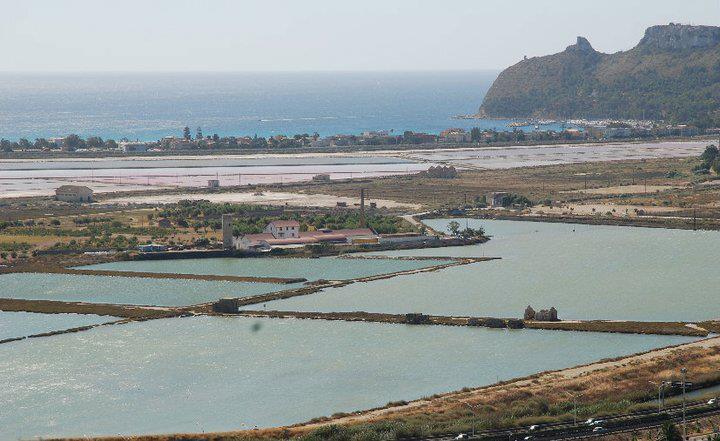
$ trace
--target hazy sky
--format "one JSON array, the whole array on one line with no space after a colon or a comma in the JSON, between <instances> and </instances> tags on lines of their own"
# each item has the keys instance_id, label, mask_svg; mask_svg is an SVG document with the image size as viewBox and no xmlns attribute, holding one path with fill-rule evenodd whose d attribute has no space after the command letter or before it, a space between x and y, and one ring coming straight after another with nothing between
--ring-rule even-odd
<instances>
[{"instance_id":1,"label":"hazy sky","mask_svg":"<svg viewBox=\"0 0 720 441\"><path fill-rule=\"evenodd\" d=\"M720 24L720 0L312 0L0 0L0 51L3 55L0 71L110 71L381 70L421 70L500 69L516 62L524 55L541 55L561 51L579 35L587 37L596 49L607 53L629 49L638 42L647 26L672 22L699 24Z\"/></svg>"}]
</instances>

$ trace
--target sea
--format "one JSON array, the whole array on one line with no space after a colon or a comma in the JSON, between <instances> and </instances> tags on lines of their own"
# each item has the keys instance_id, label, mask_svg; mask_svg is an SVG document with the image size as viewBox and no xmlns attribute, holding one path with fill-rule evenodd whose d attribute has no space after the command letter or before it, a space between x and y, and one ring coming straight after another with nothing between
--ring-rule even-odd
<instances>
[{"instance_id":1,"label":"sea","mask_svg":"<svg viewBox=\"0 0 720 441\"><path fill-rule=\"evenodd\" d=\"M150 141L166 136L181 136L183 127L189 126L194 134L199 126L205 135L236 136L257 136L288 135L317 132L322 136L340 134L359 134L365 131L391 131L398 134L406 130L435 133L451 127L507 130L510 120L474 119L454 119L455 115L476 113L485 95L498 73L494 71L463 71L459 72L361 72L227 73L0 73L0 138L11 139L67 136L71 133L105 138Z\"/></svg>"}]
</instances>

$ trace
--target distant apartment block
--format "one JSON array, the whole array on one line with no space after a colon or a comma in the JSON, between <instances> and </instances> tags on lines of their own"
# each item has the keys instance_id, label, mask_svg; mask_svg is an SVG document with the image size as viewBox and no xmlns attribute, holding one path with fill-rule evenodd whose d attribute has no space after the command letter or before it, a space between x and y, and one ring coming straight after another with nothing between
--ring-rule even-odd
<instances>
[{"instance_id":1,"label":"distant apartment block","mask_svg":"<svg viewBox=\"0 0 720 441\"><path fill-rule=\"evenodd\" d=\"M471 141L471 134L463 129L459 128L453 128L442 131L439 136L439 141L443 143L465 143Z\"/></svg>"},{"instance_id":2,"label":"distant apartment block","mask_svg":"<svg viewBox=\"0 0 720 441\"><path fill-rule=\"evenodd\" d=\"M146 152L148 149L148 143L142 142L121 142L117 144L119 149L120 150L125 153L140 152Z\"/></svg>"}]
</instances>

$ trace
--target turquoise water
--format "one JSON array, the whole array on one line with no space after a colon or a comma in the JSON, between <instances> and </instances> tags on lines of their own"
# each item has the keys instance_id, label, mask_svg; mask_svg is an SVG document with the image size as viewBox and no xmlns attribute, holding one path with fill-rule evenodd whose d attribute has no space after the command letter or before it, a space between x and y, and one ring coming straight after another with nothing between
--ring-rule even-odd
<instances>
[{"instance_id":1,"label":"turquoise water","mask_svg":"<svg viewBox=\"0 0 720 441\"><path fill-rule=\"evenodd\" d=\"M46 314L22 312L18 312L0 311L0 340L11 338L23 337L31 335L72 328L110 322L118 319L114 317L79 314Z\"/></svg>"},{"instance_id":2,"label":"turquoise water","mask_svg":"<svg viewBox=\"0 0 720 441\"><path fill-rule=\"evenodd\" d=\"M417 312L437 314L521 317L526 306L530 304L536 309L556 306L562 319L704 320L719 317L716 262L720 245L720 232L672 230L661 229L488 220L468 220L470 227L482 226L493 238L483 245L441 249L442 254L450 256L500 256L502 260L450 268L445 270L329 289L314 295L266 303L267 309L313 311L364 311L398 313ZM438 254L438 250L425 249L383 253L393 255L419 255ZM439 230L445 229L449 220L428 220L427 224Z\"/></svg>"},{"instance_id":3,"label":"turquoise water","mask_svg":"<svg viewBox=\"0 0 720 441\"><path fill-rule=\"evenodd\" d=\"M372 323L256 319L233 317L195 317L161 320L97 328L90 331L0 345L0 376L6 386L0 389L0 439L59 436L110 435L139 433L216 431L288 424L319 416L383 405L392 400L411 399L470 386L478 386L550 369L556 369L691 340L681 337L628 335L521 330L514 331L480 328L396 325Z\"/></svg>"},{"instance_id":4,"label":"turquoise water","mask_svg":"<svg viewBox=\"0 0 720 441\"><path fill-rule=\"evenodd\" d=\"M85 269L94 269L128 271L138 271L162 273L175 273L248 276L263 277L301 277L311 280L325 279L332 280L348 279L427 267L443 263L439 260L389 260L322 258L313 259L307 258L213 258L209 259L193 259L146 261L128 261L100 264L83 267Z\"/></svg>"},{"instance_id":5,"label":"turquoise water","mask_svg":"<svg viewBox=\"0 0 720 441\"><path fill-rule=\"evenodd\" d=\"M288 285L260 283L240 283L234 282L144 278L31 273L14 273L0 275L1 297L22 299L101 303L168 306L182 306L208 302L223 297L242 297L287 289Z\"/></svg>"}]
</instances>

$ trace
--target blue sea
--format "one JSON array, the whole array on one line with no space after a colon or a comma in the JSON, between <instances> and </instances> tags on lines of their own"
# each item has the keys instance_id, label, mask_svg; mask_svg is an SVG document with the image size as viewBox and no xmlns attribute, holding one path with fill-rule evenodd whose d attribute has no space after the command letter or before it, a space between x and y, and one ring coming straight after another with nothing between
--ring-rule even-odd
<instances>
[{"instance_id":1,"label":"blue sea","mask_svg":"<svg viewBox=\"0 0 720 441\"><path fill-rule=\"evenodd\" d=\"M435 133L450 127L507 129L508 120L453 120L454 115L475 113L497 73L488 71L464 71L460 72L326 73L157 73L30 74L8 73L0 74L0 137L8 139L66 136L71 133L117 139L156 140L164 136L180 135L183 127L202 128L204 134L265 136L317 132L322 136L337 134L359 134L364 131L389 130L400 133L406 130Z\"/></svg>"}]
</instances>

